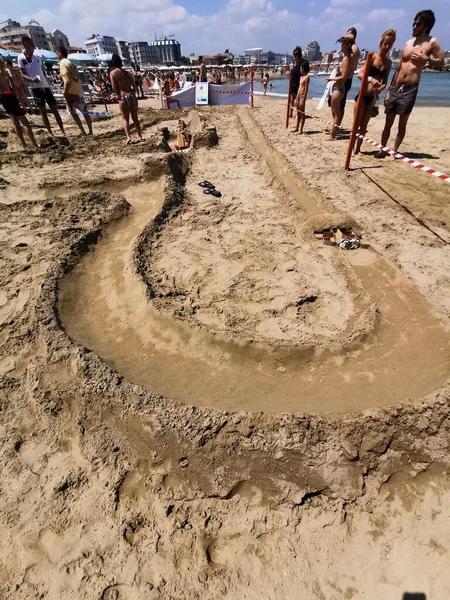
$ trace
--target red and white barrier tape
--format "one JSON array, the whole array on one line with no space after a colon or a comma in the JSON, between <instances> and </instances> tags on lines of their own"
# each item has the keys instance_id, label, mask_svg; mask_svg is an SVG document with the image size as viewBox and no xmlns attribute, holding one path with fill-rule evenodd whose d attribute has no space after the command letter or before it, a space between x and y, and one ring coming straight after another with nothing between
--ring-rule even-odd
<instances>
[{"instance_id":1,"label":"red and white barrier tape","mask_svg":"<svg viewBox=\"0 0 450 600\"><path fill-rule=\"evenodd\" d=\"M337 128L337 129L346 130L347 128L340 126L336 125L332 122L327 121L321 118L314 115L310 115L302 111L294 106L292 106L292 109L298 111L296 112L302 114L306 117L313 118L329 126ZM288 106L288 104L283 102L283 106Z\"/></svg>"},{"instance_id":2,"label":"red and white barrier tape","mask_svg":"<svg viewBox=\"0 0 450 600\"><path fill-rule=\"evenodd\" d=\"M450 184L450 176L438 171L419 162L408 158L401 154L367 137L360 134L355 134L365 142L368 143L382 151L383 151L390 155L414 168L421 170L432 175L437 178ZM295 109L300 113L306 116L314 118L328 125L332 125L340 129L345 129L314 115L308 115L302 111ZM287 106L286 102L283 106Z\"/></svg>"},{"instance_id":3,"label":"red and white barrier tape","mask_svg":"<svg viewBox=\"0 0 450 600\"><path fill-rule=\"evenodd\" d=\"M435 177L448 183L450 183L450 176L449 176L423 164L413 159L410 159L399 153L367 137L357 133L357 137L361 138L364 142L368 143L382 151L383 151L390 155L414 168L416 168L432 175Z\"/></svg>"}]
</instances>

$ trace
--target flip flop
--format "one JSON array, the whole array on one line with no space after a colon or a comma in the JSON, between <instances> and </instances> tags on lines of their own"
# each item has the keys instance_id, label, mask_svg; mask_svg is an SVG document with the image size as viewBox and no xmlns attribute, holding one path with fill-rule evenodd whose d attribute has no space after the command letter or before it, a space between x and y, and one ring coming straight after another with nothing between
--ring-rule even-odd
<instances>
[{"instance_id":1,"label":"flip flop","mask_svg":"<svg viewBox=\"0 0 450 600\"><path fill-rule=\"evenodd\" d=\"M214 189L215 187L213 184L206 180L204 180L198 184L199 186L205 188Z\"/></svg>"},{"instance_id":2,"label":"flip flop","mask_svg":"<svg viewBox=\"0 0 450 600\"><path fill-rule=\"evenodd\" d=\"M205 189L204 190L204 194L216 196L214 197L220 197L222 196L221 192L220 192L214 188L207 188Z\"/></svg>"},{"instance_id":3,"label":"flip flop","mask_svg":"<svg viewBox=\"0 0 450 600\"><path fill-rule=\"evenodd\" d=\"M344 239L339 242L338 245L341 249L346 250L352 250L360 248L361 244L360 239L356 237L354 237L350 239Z\"/></svg>"}]
</instances>

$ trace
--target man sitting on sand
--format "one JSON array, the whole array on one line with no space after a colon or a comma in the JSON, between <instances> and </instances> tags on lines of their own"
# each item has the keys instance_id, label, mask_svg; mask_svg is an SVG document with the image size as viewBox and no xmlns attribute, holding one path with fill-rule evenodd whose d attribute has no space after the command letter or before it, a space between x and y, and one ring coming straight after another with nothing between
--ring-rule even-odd
<instances>
[{"instance_id":1,"label":"man sitting on sand","mask_svg":"<svg viewBox=\"0 0 450 600\"><path fill-rule=\"evenodd\" d=\"M89 135L93 135L92 124L88 111L86 103L83 97L83 90L79 74L77 68L67 59L68 51L63 45L57 48L57 55L60 61L60 74L64 84L64 97L66 101L68 110L83 135L87 135L78 115L77 110L83 114L89 131Z\"/></svg>"},{"instance_id":2,"label":"man sitting on sand","mask_svg":"<svg viewBox=\"0 0 450 600\"><path fill-rule=\"evenodd\" d=\"M399 124L397 136L393 146L396 153L405 136L407 123L416 101L421 75L426 65L437 70L442 69L444 65L444 54L437 39L429 35L435 23L434 13L430 10L425 10L418 13L415 17L413 25L413 38L406 43L396 72L385 100L386 121L382 136L382 145L386 147L396 116L399 115ZM378 158L386 157L395 159L383 151L376 154Z\"/></svg>"},{"instance_id":3,"label":"man sitting on sand","mask_svg":"<svg viewBox=\"0 0 450 600\"><path fill-rule=\"evenodd\" d=\"M21 69L23 78L29 86L40 111L45 126L51 137L53 135L46 110L47 103L63 135L65 134L62 120L57 107L57 103L52 93L48 82L43 71L40 58L34 52L35 48L33 40L28 36L22 36L22 42L24 49L22 53L18 58L18 63Z\"/></svg>"},{"instance_id":4,"label":"man sitting on sand","mask_svg":"<svg viewBox=\"0 0 450 600\"><path fill-rule=\"evenodd\" d=\"M7 72L4 59L0 56L0 103L9 116L12 122L17 135L24 149L28 149L23 134L21 125L23 125L33 147L38 148L35 138L30 125L25 115L24 109L20 106L18 98L12 91L12 82Z\"/></svg>"}]
</instances>

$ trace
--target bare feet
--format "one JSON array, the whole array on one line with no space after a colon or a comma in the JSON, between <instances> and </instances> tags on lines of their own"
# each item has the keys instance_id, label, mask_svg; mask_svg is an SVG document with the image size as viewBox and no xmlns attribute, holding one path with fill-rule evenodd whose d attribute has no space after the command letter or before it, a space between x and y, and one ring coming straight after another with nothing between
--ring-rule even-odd
<instances>
[{"instance_id":1,"label":"bare feet","mask_svg":"<svg viewBox=\"0 0 450 600\"><path fill-rule=\"evenodd\" d=\"M334 137L330 136L324 140L327 141L334 141L332 142L336 141Z\"/></svg>"},{"instance_id":2,"label":"bare feet","mask_svg":"<svg viewBox=\"0 0 450 600\"><path fill-rule=\"evenodd\" d=\"M126 147L127 146L131 144L131 138L127 138L126 142L125 143Z\"/></svg>"},{"instance_id":3,"label":"bare feet","mask_svg":"<svg viewBox=\"0 0 450 600\"><path fill-rule=\"evenodd\" d=\"M384 160L387 161L395 161L396 159L395 155L392 155L388 154L386 155Z\"/></svg>"}]
</instances>

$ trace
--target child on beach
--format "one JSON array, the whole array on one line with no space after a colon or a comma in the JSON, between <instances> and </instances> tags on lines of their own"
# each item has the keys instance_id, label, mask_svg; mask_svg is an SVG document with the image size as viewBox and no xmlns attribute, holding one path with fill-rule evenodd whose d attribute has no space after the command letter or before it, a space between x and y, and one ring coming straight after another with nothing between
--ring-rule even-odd
<instances>
[{"instance_id":1,"label":"child on beach","mask_svg":"<svg viewBox=\"0 0 450 600\"><path fill-rule=\"evenodd\" d=\"M309 87L310 79L309 73L310 69L309 61L305 61L301 66L301 73L300 84L297 93L296 97L297 119L296 125L295 132L303 133L303 131L306 115L305 116L306 105L306 101Z\"/></svg>"}]
</instances>

